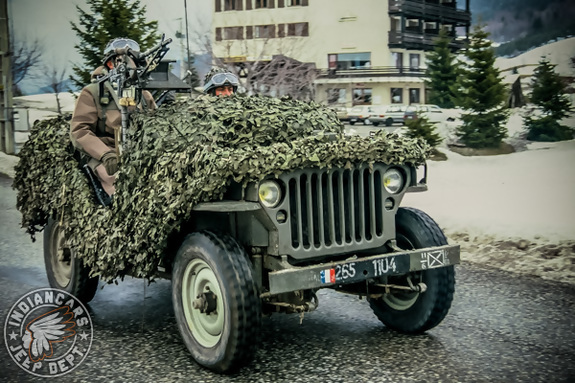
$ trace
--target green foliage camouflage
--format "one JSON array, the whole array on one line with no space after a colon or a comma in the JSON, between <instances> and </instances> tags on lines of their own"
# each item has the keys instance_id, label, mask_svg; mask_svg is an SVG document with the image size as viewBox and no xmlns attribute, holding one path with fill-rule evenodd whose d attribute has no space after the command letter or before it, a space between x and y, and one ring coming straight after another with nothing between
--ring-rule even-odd
<instances>
[{"instance_id":1,"label":"green foliage camouflage","mask_svg":"<svg viewBox=\"0 0 575 383\"><path fill-rule=\"evenodd\" d=\"M121 162L112 208L105 208L97 205L86 177L79 167L69 141L69 124L63 117L36 123L29 139L20 152L20 161L16 168L14 187L18 190L17 205L22 214L22 224L32 236L45 225L50 215L64 223L69 244L77 256L106 282L128 275L153 279L158 266L170 260L166 250L169 235L177 231L192 217L192 207L199 202L220 200L233 180L244 185L271 175L309 167L350 167L354 164L376 162L422 164L429 154L430 147L419 139L403 138L383 131L372 137L346 136L334 112L317 104L286 99L235 96L224 98L205 97L166 105L151 113L136 113L132 115L128 135L129 141Z\"/></svg>"}]
</instances>

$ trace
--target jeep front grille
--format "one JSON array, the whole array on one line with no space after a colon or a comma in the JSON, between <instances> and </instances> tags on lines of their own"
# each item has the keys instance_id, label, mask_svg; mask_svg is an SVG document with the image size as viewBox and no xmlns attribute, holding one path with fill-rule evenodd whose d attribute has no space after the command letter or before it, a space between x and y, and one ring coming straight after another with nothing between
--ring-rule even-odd
<instances>
[{"instance_id":1,"label":"jeep front grille","mask_svg":"<svg viewBox=\"0 0 575 383\"><path fill-rule=\"evenodd\" d=\"M385 211L384 202L388 196L383 187L382 177L388 166L377 164L371 170L367 164L351 169L305 169L280 176L287 188L287 207L291 248L289 252L297 258L306 258L301 254L312 252L316 255L339 252L347 252L382 245L385 241L384 230L389 221L394 219L394 211ZM392 233L387 233L394 236L394 226L392 220ZM279 243L285 243L286 237Z\"/></svg>"}]
</instances>

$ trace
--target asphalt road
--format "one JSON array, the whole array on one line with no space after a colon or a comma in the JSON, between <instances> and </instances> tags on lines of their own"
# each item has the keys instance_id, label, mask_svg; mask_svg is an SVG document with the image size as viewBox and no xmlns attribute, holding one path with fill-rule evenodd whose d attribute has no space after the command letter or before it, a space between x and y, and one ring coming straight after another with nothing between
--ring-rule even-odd
<instances>
[{"instance_id":1,"label":"asphalt road","mask_svg":"<svg viewBox=\"0 0 575 383\"><path fill-rule=\"evenodd\" d=\"M326 290L319 291L319 310L306 315L300 325L300 316L280 315L264 318L259 349L253 363L231 376L220 376L201 368L193 362L178 333L172 308L169 281L162 280L148 286L143 280L129 279L116 285L105 285L88 306L94 326L93 344L86 360L63 378L73 382L169 382L175 381L204 382L542 382L575 382L575 287L470 265L459 265L457 271L455 300L448 316L438 327L421 336L405 336L386 329L377 319L364 300ZM10 307L27 292L48 286L42 258L42 237L33 243L20 227L20 214L15 208L15 192L10 188L11 180L0 175L0 320L3 325ZM0 382L40 381L13 363L3 343L0 347Z\"/></svg>"}]
</instances>

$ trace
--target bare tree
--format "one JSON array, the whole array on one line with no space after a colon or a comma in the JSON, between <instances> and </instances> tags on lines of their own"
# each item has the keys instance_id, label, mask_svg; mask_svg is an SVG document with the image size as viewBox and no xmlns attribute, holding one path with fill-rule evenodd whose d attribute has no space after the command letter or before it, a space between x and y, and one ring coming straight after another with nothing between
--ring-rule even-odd
<instances>
[{"instance_id":1,"label":"bare tree","mask_svg":"<svg viewBox=\"0 0 575 383\"><path fill-rule=\"evenodd\" d=\"M277 33L274 28L268 37L263 38L259 36L257 40L258 49L254 50L255 40L245 35L243 30L237 32L241 34L235 39L220 40L217 53L210 38L210 27L199 21L194 24L196 28L192 37L195 43L208 53L212 59L211 65L222 67L226 67L239 77L243 87L248 94L260 94L274 96L281 96L288 95L296 99L307 100L313 100L315 95L313 84L318 74L315 63L304 63L289 57L304 48L303 42L297 42L292 39L275 38ZM237 61L233 59L239 52L243 59ZM274 23L270 20L270 25L275 27ZM274 52L272 56L267 52Z\"/></svg>"},{"instance_id":2,"label":"bare tree","mask_svg":"<svg viewBox=\"0 0 575 383\"><path fill-rule=\"evenodd\" d=\"M65 67L59 70L56 66L45 66L44 72L47 74L48 82L47 88L51 90L55 94L57 107L57 112L60 116L62 114L62 110L60 101L59 97L59 93L69 90L67 86L67 70Z\"/></svg>"},{"instance_id":3,"label":"bare tree","mask_svg":"<svg viewBox=\"0 0 575 383\"><path fill-rule=\"evenodd\" d=\"M34 68L40 64L43 53L43 49L38 38L32 41L25 40L21 41L16 41L13 43L12 62L13 94L17 96L22 94L19 84L23 79L30 76Z\"/></svg>"}]
</instances>

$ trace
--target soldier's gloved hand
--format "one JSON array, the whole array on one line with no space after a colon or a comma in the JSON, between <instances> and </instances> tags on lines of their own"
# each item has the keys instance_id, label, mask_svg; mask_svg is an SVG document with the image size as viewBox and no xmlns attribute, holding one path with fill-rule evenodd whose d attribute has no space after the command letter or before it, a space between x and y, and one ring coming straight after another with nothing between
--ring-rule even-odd
<instances>
[{"instance_id":1,"label":"soldier's gloved hand","mask_svg":"<svg viewBox=\"0 0 575 383\"><path fill-rule=\"evenodd\" d=\"M111 176L117 172L118 170L118 158L116 153L112 151L106 153L101 157L101 161L106 170L107 174Z\"/></svg>"}]
</instances>

